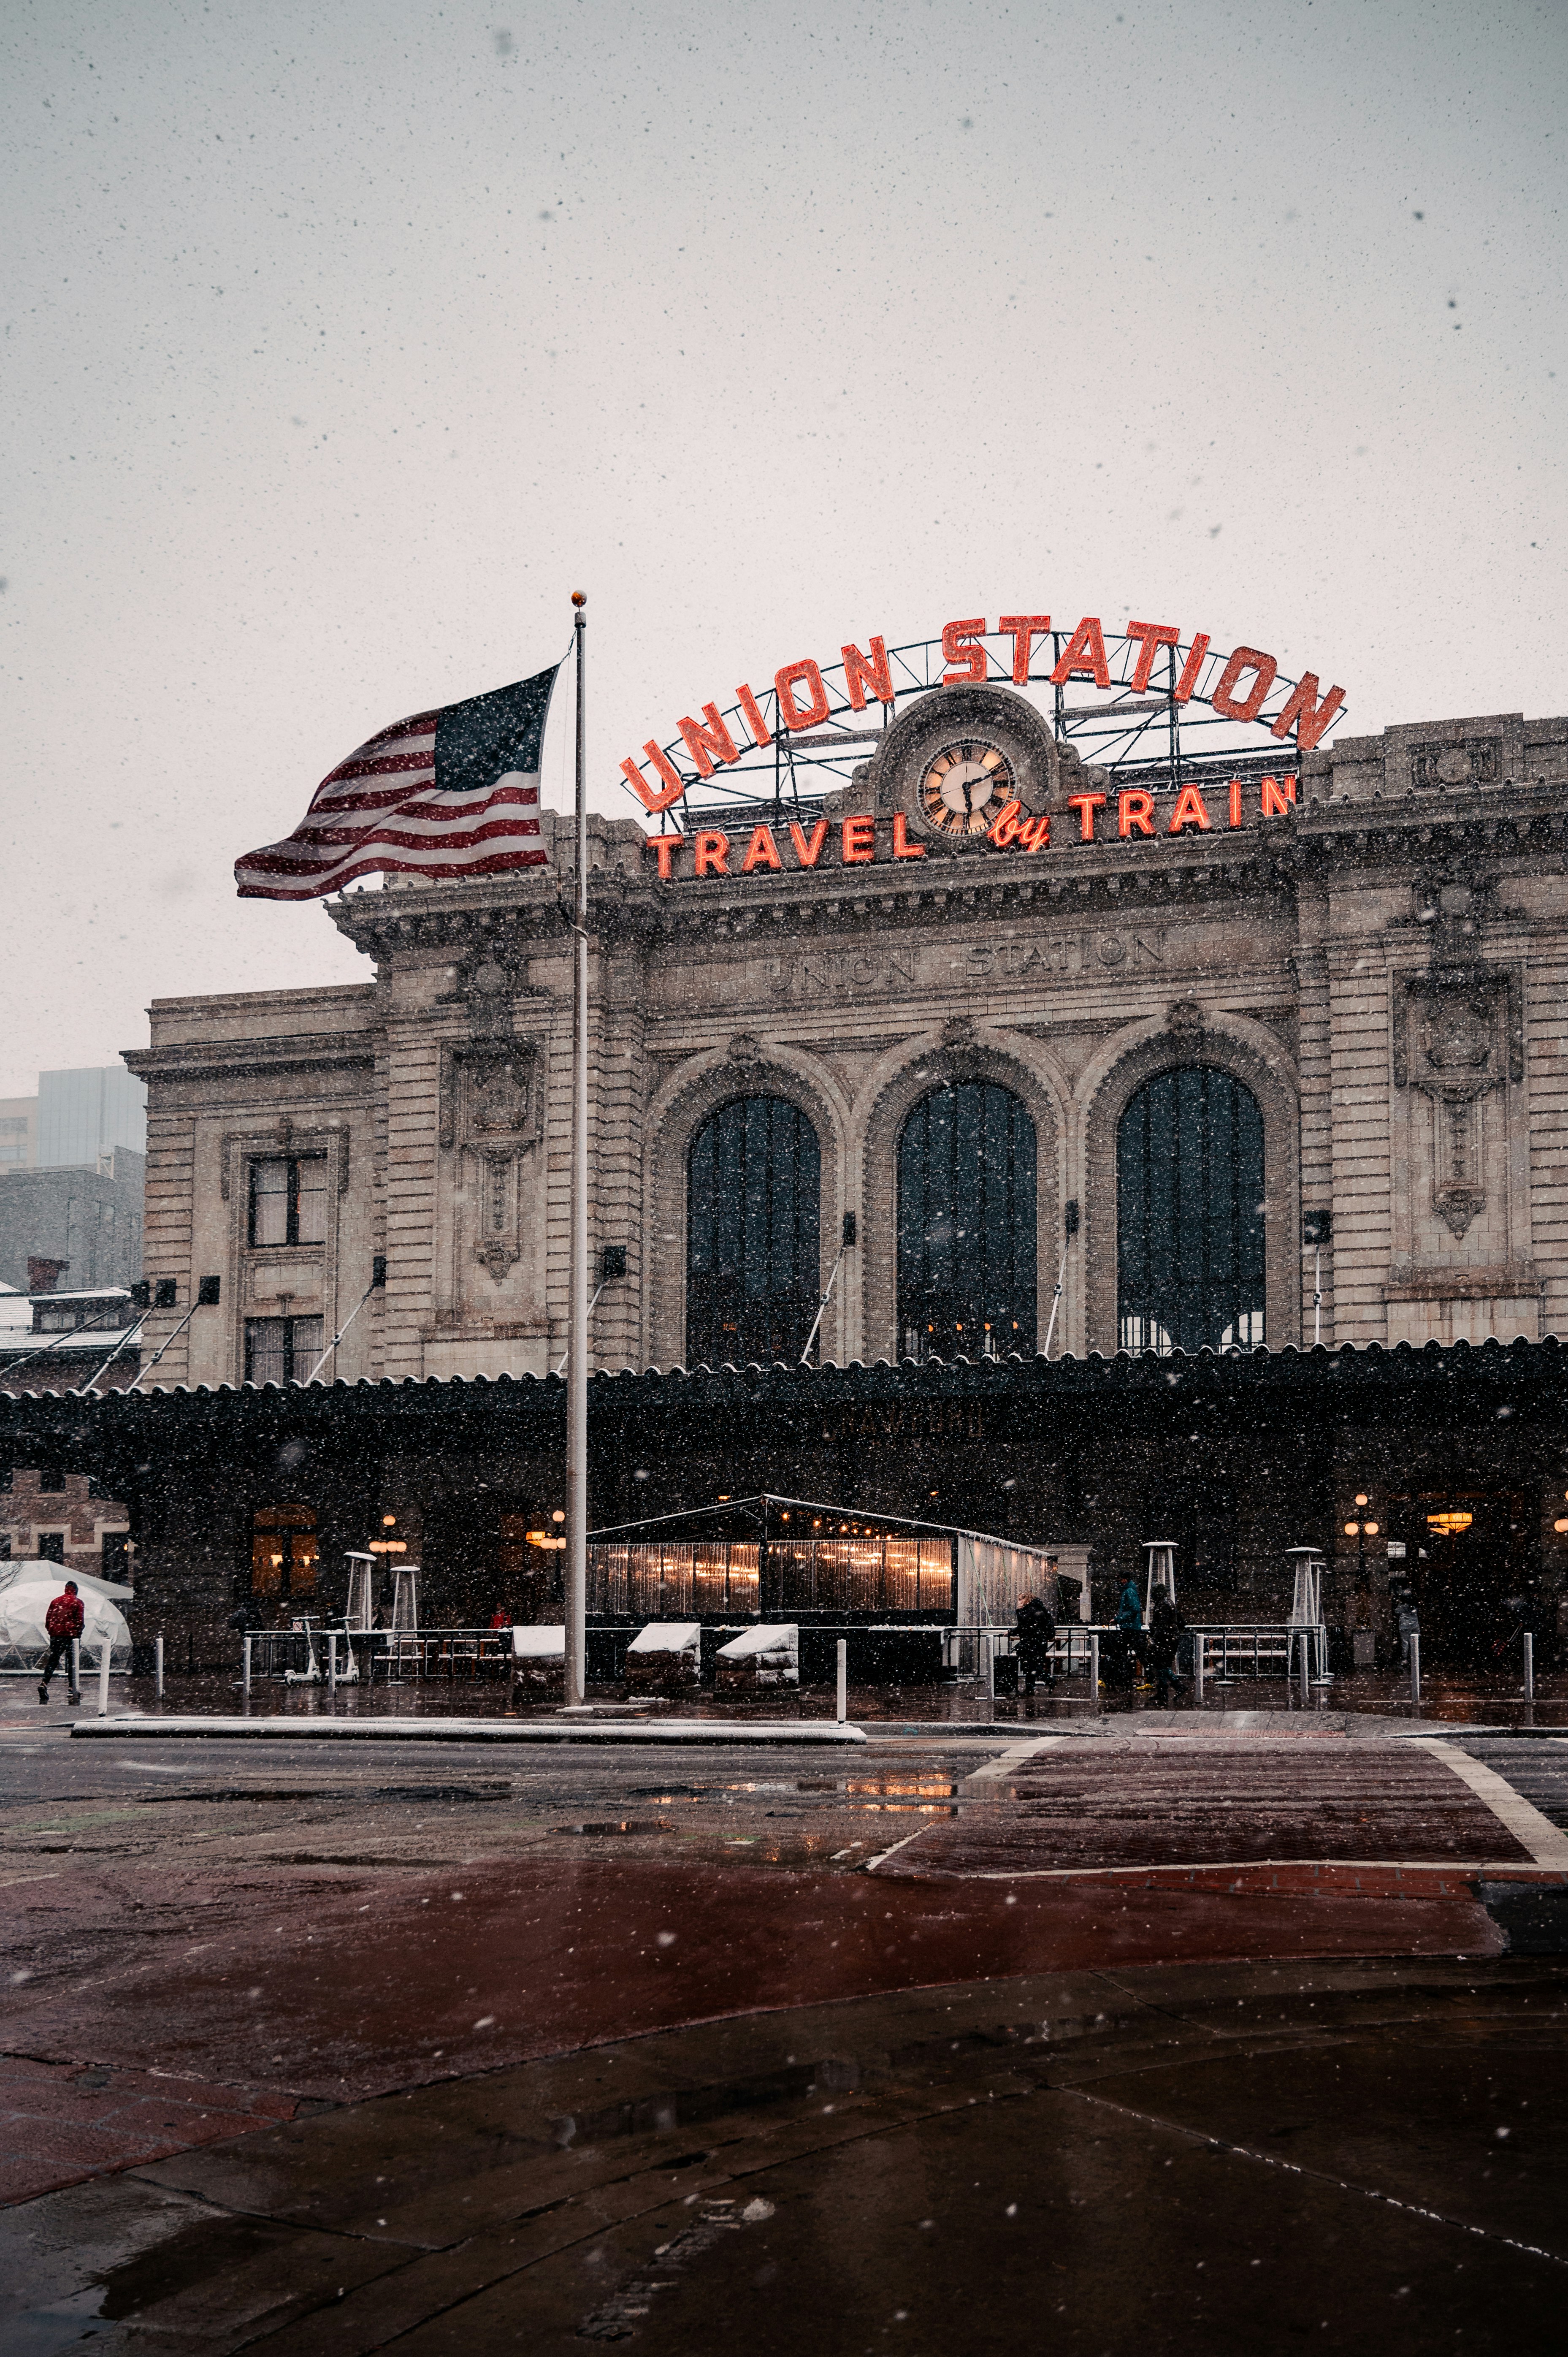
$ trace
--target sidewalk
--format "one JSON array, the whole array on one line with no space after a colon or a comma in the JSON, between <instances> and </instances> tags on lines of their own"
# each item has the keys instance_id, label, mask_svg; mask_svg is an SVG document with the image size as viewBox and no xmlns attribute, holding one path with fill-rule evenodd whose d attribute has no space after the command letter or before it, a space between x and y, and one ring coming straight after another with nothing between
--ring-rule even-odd
<instances>
[{"instance_id":1,"label":"sidewalk","mask_svg":"<svg viewBox=\"0 0 1568 2357\"><path fill-rule=\"evenodd\" d=\"M1304 1705L1298 1688L1280 1678L1209 1684L1201 1706L1186 1691L1174 1716L1221 1718L1241 1712L1284 1716L1308 1722L1366 1717L1394 1723L1568 1731L1568 1674L1538 1678L1534 1703L1526 1703L1519 1679L1425 1675L1420 1708L1410 1700L1408 1679L1387 1673L1361 1673L1314 1689ZM169 1676L161 1703L149 1678L113 1678L111 1714L136 1713L147 1718L215 1717L350 1724L370 1719L500 1721L515 1727L547 1725L556 1714L549 1704L509 1715L505 1684L436 1681L327 1689L257 1680L247 1707L236 1675ZM1096 1712L1080 1680L1055 1691L1042 1686L1035 1697L987 1697L973 1685L850 1686L848 1719L862 1727L899 1725L920 1729L1166 1718L1153 1708L1151 1693L1103 1694ZM706 1690L664 1714L696 1722L717 1721L736 1728L762 1721L832 1726L836 1706L832 1688L810 1688L791 1698L776 1695L758 1702L718 1701ZM96 1717L97 1684L85 1682L81 1705L70 1706L57 1681L57 1698L45 1712L27 1681L3 1680L0 1684L0 1727L24 1721L33 1727ZM591 1686L590 1703L614 1703L620 1688Z\"/></svg>"}]
</instances>

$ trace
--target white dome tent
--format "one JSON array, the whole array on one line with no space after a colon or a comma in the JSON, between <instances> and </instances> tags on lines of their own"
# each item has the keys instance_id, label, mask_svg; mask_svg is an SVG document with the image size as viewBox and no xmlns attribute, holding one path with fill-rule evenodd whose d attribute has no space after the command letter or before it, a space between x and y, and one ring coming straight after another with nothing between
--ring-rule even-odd
<instances>
[{"instance_id":1,"label":"white dome tent","mask_svg":"<svg viewBox=\"0 0 1568 2357\"><path fill-rule=\"evenodd\" d=\"M25 1558L0 1564L0 1674L36 1674L48 1661L50 1641L44 1620L50 1602L63 1591L67 1578L75 1580L85 1613L81 1642L83 1666L96 1665L102 1642L109 1641L112 1670L129 1669L132 1634L116 1601L132 1599L134 1590L44 1559Z\"/></svg>"}]
</instances>

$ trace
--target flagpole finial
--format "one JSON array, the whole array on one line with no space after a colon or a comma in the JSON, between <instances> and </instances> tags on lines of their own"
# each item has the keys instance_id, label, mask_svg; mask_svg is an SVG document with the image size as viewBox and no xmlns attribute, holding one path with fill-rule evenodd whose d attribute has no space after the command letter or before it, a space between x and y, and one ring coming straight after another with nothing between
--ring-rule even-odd
<instances>
[{"instance_id":1,"label":"flagpole finial","mask_svg":"<svg viewBox=\"0 0 1568 2357\"><path fill-rule=\"evenodd\" d=\"M581 608L585 606L586 600L585 593L579 591L574 591L571 597L571 601L575 607Z\"/></svg>"}]
</instances>

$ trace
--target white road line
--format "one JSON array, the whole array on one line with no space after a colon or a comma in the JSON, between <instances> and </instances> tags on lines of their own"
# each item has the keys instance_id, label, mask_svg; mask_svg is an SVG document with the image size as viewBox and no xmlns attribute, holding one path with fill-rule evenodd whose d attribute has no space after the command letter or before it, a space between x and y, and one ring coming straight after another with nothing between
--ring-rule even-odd
<instances>
[{"instance_id":1,"label":"white road line","mask_svg":"<svg viewBox=\"0 0 1568 2357\"><path fill-rule=\"evenodd\" d=\"M1517 1792L1498 1772L1449 1742L1436 1738L1423 1737L1404 1738L1443 1762L1480 1798L1529 1853L1533 1861L1540 1866L1568 1867L1568 1835L1557 1828L1541 1811Z\"/></svg>"},{"instance_id":2,"label":"white road line","mask_svg":"<svg viewBox=\"0 0 1568 2357\"><path fill-rule=\"evenodd\" d=\"M1256 1871L1283 1869L1354 1873L1390 1871L1403 1875L1421 1874L1459 1876L1473 1872L1492 1878L1507 1878L1509 1862L1482 1857L1431 1860L1273 1857L1263 1858L1198 1859L1091 1867L1078 1865L1055 1868L1014 1867L993 1869L974 1869L947 1865L940 1870L950 1878L1002 1880L1090 1878L1143 1876L1151 1879L1170 1876L1215 1875L1240 1876ZM1513 1871L1522 1874L1534 1870L1524 1861L1513 1860ZM1304 1893L1269 1894L1266 1890L1259 1895L1307 1896ZM1396 1892L1371 1895L1393 1900Z\"/></svg>"},{"instance_id":3,"label":"white road line","mask_svg":"<svg viewBox=\"0 0 1568 2357\"><path fill-rule=\"evenodd\" d=\"M1000 1781L1016 1772L1023 1763L1043 1751L1071 1739L1060 1734L1014 1743L989 1763L970 1773L965 1781Z\"/></svg>"},{"instance_id":4,"label":"white road line","mask_svg":"<svg viewBox=\"0 0 1568 2357\"><path fill-rule=\"evenodd\" d=\"M1047 1749L1071 1739L1058 1734L1015 1743L1008 1747L995 1759L961 1780L971 1783L983 1781L999 1781L1017 1772L1027 1761ZM917 1839L931 1827L924 1824L865 1863L865 1870L872 1870Z\"/></svg>"},{"instance_id":5,"label":"white road line","mask_svg":"<svg viewBox=\"0 0 1568 2357\"><path fill-rule=\"evenodd\" d=\"M929 1828L923 1824L887 1849L865 1861L863 1870L870 1871L918 1837Z\"/></svg>"}]
</instances>

